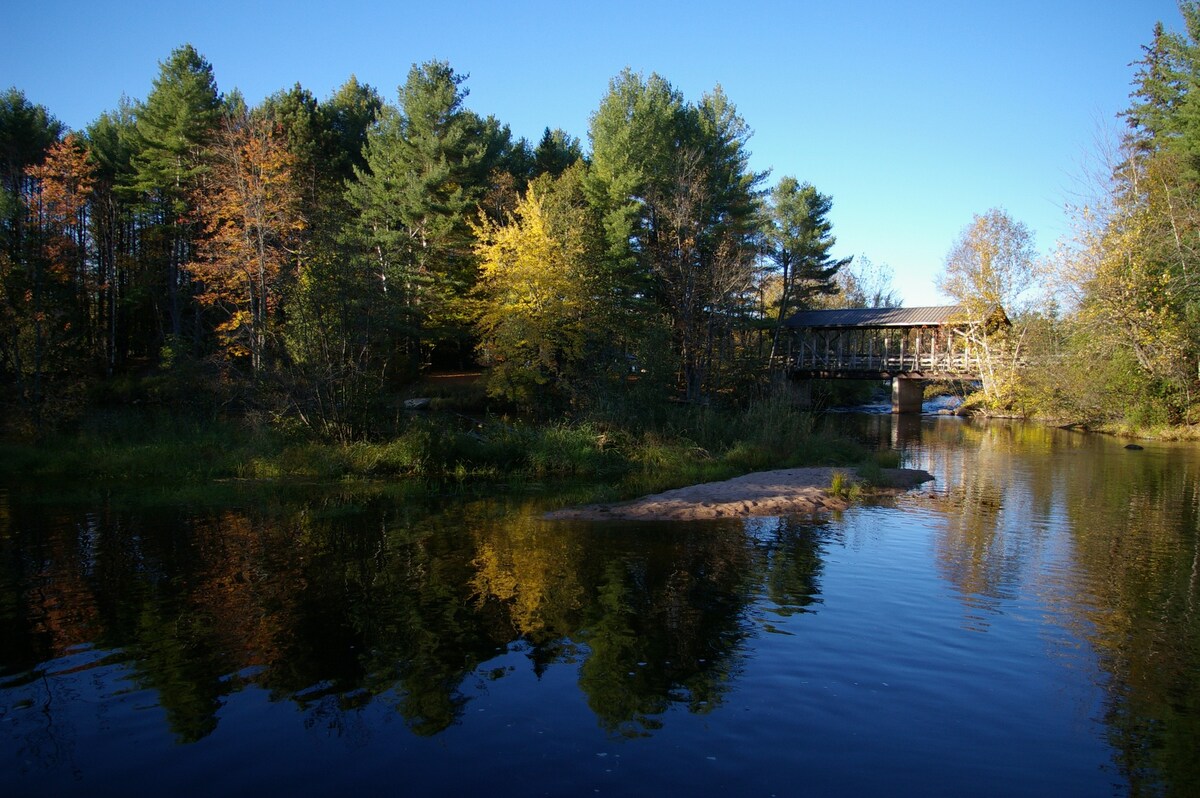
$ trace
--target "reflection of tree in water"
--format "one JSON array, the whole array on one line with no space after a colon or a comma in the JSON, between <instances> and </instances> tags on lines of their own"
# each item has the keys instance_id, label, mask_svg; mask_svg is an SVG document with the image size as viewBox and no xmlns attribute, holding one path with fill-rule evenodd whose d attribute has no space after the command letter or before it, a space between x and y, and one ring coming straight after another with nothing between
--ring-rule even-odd
<instances>
[{"instance_id":1,"label":"reflection of tree in water","mask_svg":"<svg viewBox=\"0 0 1200 798\"><path fill-rule=\"evenodd\" d=\"M660 715L672 704L686 705L691 711L707 711L719 704L737 670L737 653L747 633L746 610L753 576L746 537L741 524L673 529L670 536L630 530L644 542L637 546L633 537L624 539L620 548L591 571L587 583L596 586L577 637L589 650L580 670L580 684L593 711L608 730L627 735L641 734L661 727Z\"/></svg>"},{"instance_id":2,"label":"reflection of tree in water","mask_svg":"<svg viewBox=\"0 0 1200 798\"><path fill-rule=\"evenodd\" d=\"M1114 447L1097 451L1085 478L1069 481L1066 501L1078 569L1058 588L1065 610L1074 620L1076 634L1092 643L1104 672L1108 673L1106 718L1111 742L1120 753L1119 766L1137 794L1190 796L1200 794L1200 761L1195 752L1200 735L1200 469L1195 452L1182 447L1164 450L1161 455L1131 454Z\"/></svg>"},{"instance_id":3,"label":"reflection of tree in water","mask_svg":"<svg viewBox=\"0 0 1200 798\"><path fill-rule=\"evenodd\" d=\"M997 612L1002 602L1018 599L1025 581L1042 558L1047 545L1048 529L1042 520L1053 512L1055 483L1050 459L1036 455L1049 449L1054 431L1031 426L994 424L980 426L964 424L942 428L954 437L951 445L938 445L937 435L925 441L925 467L935 473L942 490L942 524L935 541L936 559L942 576L957 588L968 610L971 628L982 630L989 626L988 615Z\"/></svg>"},{"instance_id":4,"label":"reflection of tree in water","mask_svg":"<svg viewBox=\"0 0 1200 798\"><path fill-rule=\"evenodd\" d=\"M1130 453L1111 440L1032 426L995 424L963 425L940 427L937 432L959 438L940 450L936 435L925 437L925 463L945 488L944 525L935 543L941 571L975 607L993 612L1025 591L1039 591L1076 638L1088 641L1106 678L1105 720L1121 774L1129 780L1132 795L1200 795L1200 760L1196 756L1196 740L1200 739L1200 517L1200 461L1193 447L1164 447L1156 452ZM1051 529L1062 530L1054 553L1048 552ZM1067 558L1066 567L1053 560Z\"/></svg>"},{"instance_id":5,"label":"reflection of tree in water","mask_svg":"<svg viewBox=\"0 0 1200 798\"><path fill-rule=\"evenodd\" d=\"M684 705L697 712L716 706L736 668L736 652L746 632L744 618L754 576L750 547L743 525L597 526L549 524L531 515L510 517L504 523L480 529L474 581L478 605L503 607L515 632L532 644L536 669L542 669L550 659L574 658L583 646L578 683L605 729L628 736L645 733L661 726L661 716L671 705Z\"/></svg>"},{"instance_id":6,"label":"reflection of tree in water","mask_svg":"<svg viewBox=\"0 0 1200 798\"><path fill-rule=\"evenodd\" d=\"M581 608L585 599L581 567L586 558L584 539L580 536L567 534L539 520L540 508L532 507L514 513L499 523L479 527L476 531L478 539L474 561L475 572L471 581L477 604L483 607L495 602L508 617L515 632L527 640L538 650L565 638L577 627Z\"/></svg>"},{"instance_id":7,"label":"reflection of tree in water","mask_svg":"<svg viewBox=\"0 0 1200 798\"><path fill-rule=\"evenodd\" d=\"M823 566L823 546L829 535L828 518L816 518L801 520L793 517L754 519L748 523L756 532L756 553L760 561L758 567L764 573L765 593L774 604L773 613L784 617L799 613L810 612L813 605L821 602L819 579Z\"/></svg>"},{"instance_id":8,"label":"reflection of tree in water","mask_svg":"<svg viewBox=\"0 0 1200 798\"><path fill-rule=\"evenodd\" d=\"M66 655L74 645L91 644L141 688L154 692L178 741L198 741L215 730L228 695L251 685L270 691L272 699L294 701L308 724L340 734L370 734L355 716L370 702L391 702L416 734L435 734L460 720L470 694L463 686L482 664L522 640L537 673L555 663L579 664L579 684L604 727L618 734L643 734L655 729L672 705L703 712L718 704L738 669L738 652L750 628L748 606L765 591L783 614L802 611L815 601L820 564L819 539L808 525L783 521L750 537L742 523L673 526L585 529L542 522L539 506L486 501L444 503L316 497L294 504L263 506L247 500L239 510L125 509L51 516L41 507L0 541L6 556L0 568L4 674L18 673ZM128 689L112 674L111 692Z\"/></svg>"},{"instance_id":9,"label":"reflection of tree in water","mask_svg":"<svg viewBox=\"0 0 1200 798\"><path fill-rule=\"evenodd\" d=\"M460 686L480 663L494 656L507 639L487 615L476 611L471 604L470 528L484 508L464 504L441 512L388 518L374 554L337 551L337 559L321 570L333 575L322 582L323 600L347 614L343 621L361 640L345 652L355 658L364 672L358 685L369 695L385 695L417 735L436 734L459 720L467 699Z\"/></svg>"}]
</instances>

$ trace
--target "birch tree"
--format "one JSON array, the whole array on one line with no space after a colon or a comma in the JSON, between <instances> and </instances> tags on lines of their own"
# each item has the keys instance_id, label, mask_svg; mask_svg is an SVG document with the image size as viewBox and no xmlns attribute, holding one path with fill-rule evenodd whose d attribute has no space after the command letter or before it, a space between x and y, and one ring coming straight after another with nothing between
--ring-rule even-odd
<instances>
[{"instance_id":1,"label":"birch tree","mask_svg":"<svg viewBox=\"0 0 1200 798\"><path fill-rule=\"evenodd\" d=\"M943 270L937 280L938 289L962 305L968 348L979 358L984 399L990 407L999 408L1011 403L1021 361L1026 327L1021 323L1011 327L1007 321L1018 314L1021 298L1032 285L1035 277L1035 252L1033 235L1026 226L1001 209L992 209L973 219L963 230L947 255Z\"/></svg>"}]
</instances>

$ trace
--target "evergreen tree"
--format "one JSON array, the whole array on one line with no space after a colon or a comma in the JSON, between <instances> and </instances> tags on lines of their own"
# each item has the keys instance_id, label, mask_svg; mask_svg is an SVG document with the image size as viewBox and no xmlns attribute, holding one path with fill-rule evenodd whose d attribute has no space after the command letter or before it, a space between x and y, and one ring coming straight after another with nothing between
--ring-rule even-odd
<instances>
[{"instance_id":1,"label":"evergreen tree","mask_svg":"<svg viewBox=\"0 0 1200 798\"><path fill-rule=\"evenodd\" d=\"M829 254L836 242L828 216L833 199L820 193L811 185L786 176L772 189L763 232L764 253L778 272L780 280L780 296L771 355L776 353L783 323L792 313L809 305L814 298L838 293L838 273L852 262L852 258L835 259Z\"/></svg>"},{"instance_id":2,"label":"evergreen tree","mask_svg":"<svg viewBox=\"0 0 1200 798\"><path fill-rule=\"evenodd\" d=\"M574 164L582 159L583 155L579 139L568 134L560 129L551 130L547 127L532 155L534 176L545 174L557 176Z\"/></svg>"},{"instance_id":3,"label":"evergreen tree","mask_svg":"<svg viewBox=\"0 0 1200 798\"><path fill-rule=\"evenodd\" d=\"M133 183L132 157L136 147L134 109L126 101L114 112L103 113L87 130L88 149L96 169L91 205L91 231L99 288L97 303L97 328L102 330L104 368L109 377L123 364L134 343L131 333L140 323L143 333L136 338L142 340L153 339L155 326L149 313L139 320L134 311L139 290L134 280L138 272L131 268L135 258L138 237L135 212L126 189Z\"/></svg>"},{"instance_id":4,"label":"evergreen tree","mask_svg":"<svg viewBox=\"0 0 1200 798\"><path fill-rule=\"evenodd\" d=\"M192 259L197 226L190 218L190 195L205 169L206 152L221 118L222 106L210 65L190 44L176 49L162 65L151 92L136 114L138 147L133 157L134 175L133 186L141 195L149 229L143 231L143 243L152 260L150 266L161 274L166 310L163 326L167 333L177 338L184 333L184 315L192 286L183 266ZM197 337L201 334L198 315L192 333Z\"/></svg>"},{"instance_id":5,"label":"evergreen tree","mask_svg":"<svg viewBox=\"0 0 1200 798\"><path fill-rule=\"evenodd\" d=\"M677 368L688 398L696 400L715 374L718 361L729 359L733 328L752 278L753 240L758 222L760 175L749 171L747 146L749 129L719 87L696 105L686 103L681 94L659 75L644 79L627 70L614 79L591 124L593 155L588 190L603 219L611 268L623 276L632 315L647 317L636 305L646 297L655 300L672 331Z\"/></svg>"},{"instance_id":6,"label":"evergreen tree","mask_svg":"<svg viewBox=\"0 0 1200 798\"><path fill-rule=\"evenodd\" d=\"M399 88L399 107L385 107L368 134L365 154L367 169L355 169L356 180L349 185L348 198L360 216L362 239L373 259L380 289L399 310L406 330L407 354L413 360L427 356L431 346L442 345L462 353L466 347L470 313L464 299L475 278L473 239L467 222L487 190L490 174L502 151L503 131L462 106L468 91L462 87L465 77L457 74L443 61L413 67L405 84Z\"/></svg>"},{"instance_id":7,"label":"evergreen tree","mask_svg":"<svg viewBox=\"0 0 1200 798\"><path fill-rule=\"evenodd\" d=\"M355 179L355 169L367 170L365 151L369 131L384 105L382 99L376 90L368 84L361 83L353 75L318 109L329 137L326 152L330 174L344 181Z\"/></svg>"},{"instance_id":8,"label":"evergreen tree","mask_svg":"<svg viewBox=\"0 0 1200 798\"><path fill-rule=\"evenodd\" d=\"M23 196L28 190L27 168L40 164L49 148L58 140L63 131L61 123L43 106L31 104L22 92L14 87L0 94L0 248L14 262L21 260L21 225L23 213Z\"/></svg>"}]
</instances>

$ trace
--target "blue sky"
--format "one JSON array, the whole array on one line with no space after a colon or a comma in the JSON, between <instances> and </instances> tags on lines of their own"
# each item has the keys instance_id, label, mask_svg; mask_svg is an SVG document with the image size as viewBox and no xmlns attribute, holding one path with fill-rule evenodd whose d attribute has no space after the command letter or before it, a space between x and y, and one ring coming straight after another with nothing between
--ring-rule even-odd
<instances>
[{"instance_id":1,"label":"blue sky","mask_svg":"<svg viewBox=\"0 0 1200 798\"><path fill-rule=\"evenodd\" d=\"M441 58L469 77L467 106L509 124L514 133L536 141L545 127L561 127L586 142L588 120L620 69L662 74L693 101L719 83L755 132L750 142L753 168L808 181L832 197L837 255L861 255L893 267L896 285L908 306L941 303L933 283L951 244L973 215L1000 206L1031 228L1046 253L1069 228L1062 211L1098 138L1120 130L1115 115L1127 104L1132 68L1158 19L1174 30L1182 26L1175 0L1032 0L929 2L830 0L823 2L521 2L296 2L128 0L111 4L70 0L55 3L13 2L4 10L5 46L0 49L0 84L16 86L72 128L83 128L123 96L142 100L170 50L189 41L211 62L221 91L239 88L251 103L298 82L324 99L353 73L392 101L411 64Z\"/></svg>"}]
</instances>

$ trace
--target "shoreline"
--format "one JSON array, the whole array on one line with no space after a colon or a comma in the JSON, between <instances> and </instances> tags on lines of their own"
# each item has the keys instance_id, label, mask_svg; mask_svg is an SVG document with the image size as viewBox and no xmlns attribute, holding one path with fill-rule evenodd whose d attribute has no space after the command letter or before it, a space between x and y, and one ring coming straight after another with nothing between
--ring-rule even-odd
<instances>
[{"instance_id":1,"label":"shoreline","mask_svg":"<svg viewBox=\"0 0 1200 798\"><path fill-rule=\"evenodd\" d=\"M846 484L863 484L852 468L814 467L755 472L723 481L698 484L642 497L626 502L577 506L551 511L543 515L544 520L627 521L646 521L655 520L682 521L811 513L846 510L851 504L845 497L833 494L830 490L836 471L847 476ZM887 486L866 488L865 496L897 495L934 479L928 472L919 469L882 469Z\"/></svg>"}]
</instances>

